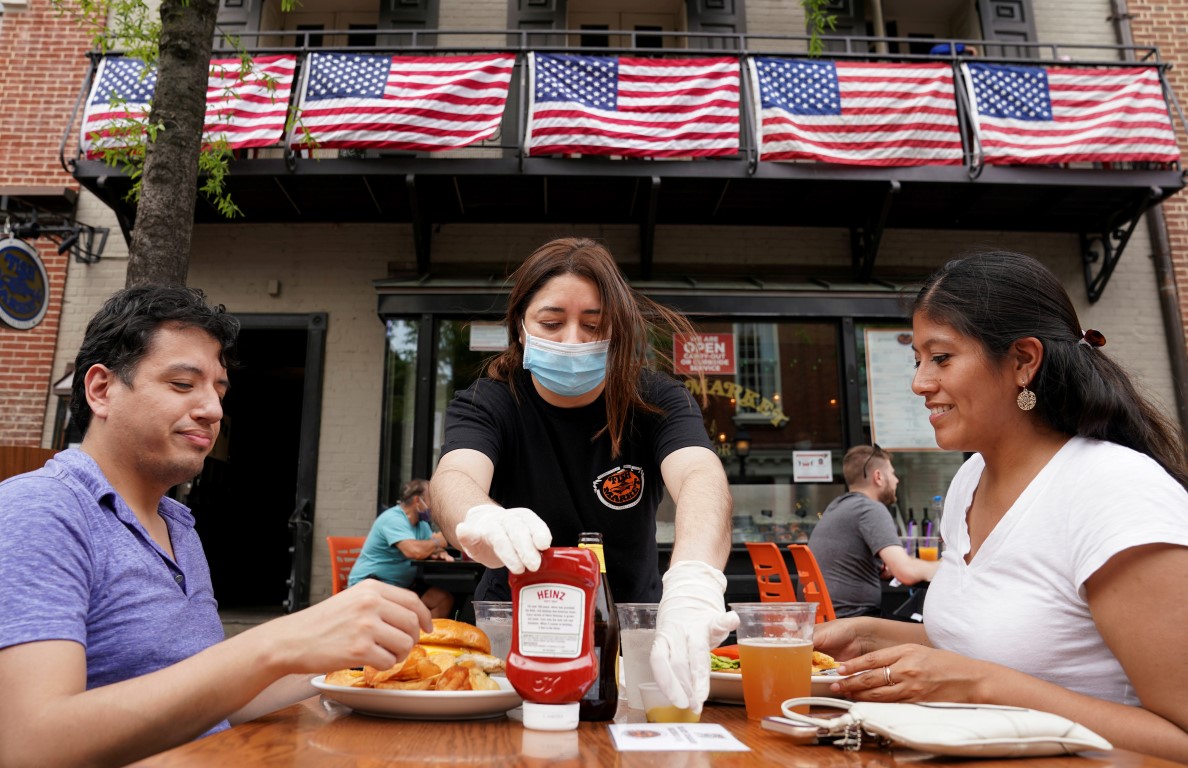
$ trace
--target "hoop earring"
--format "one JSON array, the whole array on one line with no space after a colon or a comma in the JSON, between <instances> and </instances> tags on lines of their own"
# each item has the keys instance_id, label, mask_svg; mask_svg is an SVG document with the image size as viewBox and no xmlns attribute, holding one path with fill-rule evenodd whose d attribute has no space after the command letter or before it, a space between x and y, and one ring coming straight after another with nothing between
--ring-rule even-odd
<instances>
[{"instance_id":1,"label":"hoop earring","mask_svg":"<svg viewBox=\"0 0 1188 768\"><path fill-rule=\"evenodd\" d=\"M1023 411L1030 411L1035 408L1037 400L1035 393L1030 390L1023 384L1023 389L1018 395L1016 400L1018 408Z\"/></svg>"}]
</instances>

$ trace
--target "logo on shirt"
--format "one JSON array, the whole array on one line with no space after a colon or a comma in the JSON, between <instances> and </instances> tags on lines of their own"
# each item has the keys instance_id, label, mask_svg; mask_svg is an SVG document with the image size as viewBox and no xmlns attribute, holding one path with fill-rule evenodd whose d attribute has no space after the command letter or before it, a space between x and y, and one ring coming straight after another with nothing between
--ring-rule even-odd
<instances>
[{"instance_id":1,"label":"logo on shirt","mask_svg":"<svg viewBox=\"0 0 1188 768\"><path fill-rule=\"evenodd\" d=\"M642 467L624 465L610 470L602 474L594 481L593 486L597 496L604 505L612 509L621 510L629 508L636 505L642 497L644 479Z\"/></svg>"}]
</instances>

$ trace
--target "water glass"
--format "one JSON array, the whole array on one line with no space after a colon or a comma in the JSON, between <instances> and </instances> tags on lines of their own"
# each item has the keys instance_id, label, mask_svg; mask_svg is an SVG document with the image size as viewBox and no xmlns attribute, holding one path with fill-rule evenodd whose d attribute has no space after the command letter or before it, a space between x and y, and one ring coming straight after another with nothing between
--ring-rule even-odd
<instances>
[{"instance_id":1,"label":"water glass","mask_svg":"<svg viewBox=\"0 0 1188 768\"><path fill-rule=\"evenodd\" d=\"M488 635L491 642L491 654L505 660L510 652L512 636L512 603L508 601L473 601L476 619L476 626Z\"/></svg>"},{"instance_id":2,"label":"water glass","mask_svg":"<svg viewBox=\"0 0 1188 768\"><path fill-rule=\"evenodd\" d=\"M640 690L642 684L655 682L650 661L650 653L655 638L658 603L618 603L617 608L620 632L620 646L623 659L624 677L627 694L628 706L633 709L644 709L644 704Z\"/></svg>"}]
</instances>

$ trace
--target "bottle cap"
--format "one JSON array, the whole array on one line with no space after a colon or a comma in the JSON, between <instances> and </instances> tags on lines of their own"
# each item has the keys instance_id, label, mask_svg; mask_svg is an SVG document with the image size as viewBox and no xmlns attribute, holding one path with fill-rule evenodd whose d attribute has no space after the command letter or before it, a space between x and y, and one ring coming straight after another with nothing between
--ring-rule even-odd
<instances>
[{"instance_id":1,"label":"bottle cap","mask_svg":"<svg viewBox=\"0 0 1188 768\"><path fill-rule=\"evenodd\" d=\"M523 723L526 728L548 731L565 731L577 729L579 722L579 712L580 704L576 702L560 704L544 704L525 701L523 705Z\"/></svg>"}]
</instances>

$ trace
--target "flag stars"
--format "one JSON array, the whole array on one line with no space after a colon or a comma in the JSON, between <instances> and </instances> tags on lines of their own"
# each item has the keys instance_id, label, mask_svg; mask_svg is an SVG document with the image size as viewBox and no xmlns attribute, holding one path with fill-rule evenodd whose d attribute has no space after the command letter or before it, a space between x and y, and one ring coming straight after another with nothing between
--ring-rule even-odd
<instances>
[{"instance_id":1,"label":"flag stars","mask_svg":"<svg viewBox=\"0 0 1188 768\"><path fill-rule=\"evenodd\" d=\"M618 71L618 57L602 56L586 56L555 54L537 54L535 58L536 101L569 101L578 102L590 108L613 110L617 109Z\"/></svg>"},{"instance_id":2,"label":"flag stars","mask_svg":"<svg viewBox=\"0 0 1188 768\"><path fill-rule=\"evenodd\" d=\"M783 59L769 59L760 57L755 60L760 76L760 94L763 107L774 107L784 109L796 115L835 115L841 113L841 100L835 65L831 62L817 62Z\"/></svg>"},{"instance_id":3,"label":"flag stars","mask_svg":"<svg viewBox=\"0 0 1188 768\"><path fill-rule=\"evenodd\" d=\"M1042 68L1007 65L971 64L969 68L979 109L982 114L992 117L1036 121L1053 119L1047 74Z\"/></svg>"},{"instance_id":4,"label":"flag stars","mask_svg":"<svg viewBox=\"0 0 1188 768\"><path fill-rule=\"evenodd\" d=\"M307 97L312 100L343 98L383 98L393 62L389 56L360 54L320 54L313 54L307 93Z\"/></svg>"}]
</instances>

